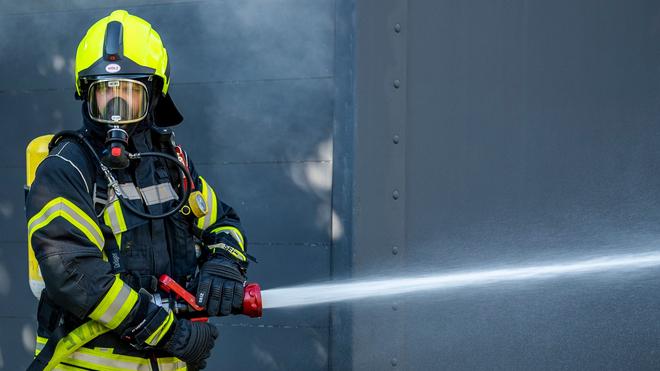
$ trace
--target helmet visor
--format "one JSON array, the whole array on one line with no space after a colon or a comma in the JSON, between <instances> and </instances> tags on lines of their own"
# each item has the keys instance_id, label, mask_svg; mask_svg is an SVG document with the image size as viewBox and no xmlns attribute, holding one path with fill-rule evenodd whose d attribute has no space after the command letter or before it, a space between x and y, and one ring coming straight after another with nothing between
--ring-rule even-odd
<instances>
[{"instance_id":1,"label":"helmet visor","mask_svg":"<svg viewBox=\"0 0 660 371\"><path fill-rule=\"evenodd\" d=\"M110 79L106 80L97 80L90 85L88 95L89 113L92 119L99 122L114 124L125 124L134 123L142 120L146 116L148 107L148 92L146 86L142 83L138 81L129 79Z\"/></svg>"}]
</instances>

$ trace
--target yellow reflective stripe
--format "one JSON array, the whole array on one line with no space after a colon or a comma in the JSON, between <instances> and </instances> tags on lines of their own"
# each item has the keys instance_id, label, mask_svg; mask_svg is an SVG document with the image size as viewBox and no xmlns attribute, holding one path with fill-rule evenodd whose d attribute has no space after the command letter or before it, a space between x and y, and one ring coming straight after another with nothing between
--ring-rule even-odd
<instances>
[{"instance_id":1,"label":"yellow reflective stripe","mask_svg":"<svg viewBox=\"0 0 660 371\"><path fill-rule=\"evenodd\" d=\"M69 364L95 370L120 371L151 370L150 362L148 358L143 358L119 355L88 348L81 348L61 361Z\"/></svg>"},{"instance_id":2,"label":"yellow reflective stripe","mask_svg":"<svg viewBox=\"0 0 660 371\"><path fill-rule=\"evenodd\" d=\"M158 367L160 371L184 371L188 370L186 364L182 361L177 358L173 357L169 357L167 358L161 358L157 359Z\"/></svg>"},{"instance_id":3,"label":"yellow reflective stripe","mask_svg":"<svg viewBox=\"0 0 660 371\"><path fill-rule=\"evenodd\" d=\"M117 234L126 231L127 228L120 202L117 198L110 206L105 209L104 214L104 223L112 228L113 233Z\"/></svg>"},{"instance_id":4,"label":"yellow reflective stripe","mask_svg":"<svg viewBox=\"0 0 660 371\"><path fill-rule=\"evenodd\" d=\"M85 368L80 368L75 366L71 366L59 364L55 369L54 367L53 371L75 371L88 370Z\"/></svg>"},{"instance_id":5,"label":"yellow reflective stripe","mask_svg":"<svg viewBox=\"0 0 660 371\"><path fill-rule=\"evenodd\" d=\"M81 348L60 361L75 366L83 367L87 369L110 371L119 371L152 370L149 358L142 358L138 357L121 355L112 353L112 349L105 351L87 348ZM166 358L157 358L156 360L160 371L186 371L186 363L174 357L168 357ZM59 365L58 367L67 367L64 365Z\"/></svg>"},{"instance_id":6,"label":"yellow reflective stripe","mask_svg":"<svg viewBox=\"0 0 660 371\"><path fill-rule=\"evenodd\" d=\"M207 228L217 221L217 199L214 191L212 187L200 176L202 187L202 195L207 206L208 211L205 215L198 219L197 223L197 227L203 230Z\"/></svg>"},{"instance_id":7,"label":"yellow reflective stripe","mask_svg":"<svg viewBox=\"0 0 660 371\"><path fill-rule=\"evenodd\" d=\"M240 260L245 261L246 261L246 257L245 256L242 252L235 248L224 243L219 243L212 245L208 246L208 249L212 250L215 253L217 249L221 249L228 252L229 253Z\"/></svg>"},{"instance_id":8,"label":"yellow reflective stripe","mask_svg":"<svg viewBox=\"0 0 660 371\"><path fill-rule=\"evenodd\" d=\"M101 250L103 249L104 239L100 229L97 223L77 206L70 201L62 197L57 197L49 202L35 215L28 221L28 241L31 248L31 243L32 235L38 230L48 224L57 217L62 217L82 232L88 239L91 242Z\"/></svg>"},{"instance_id":9,"label":"yellow reflective stripe","mask_svg":"<svg viewBox=\"0 0 660 371\"><path fill-rule=\"evenodd\" d=\"M150 370L150 362L148 358L144 358L119 354L115 354L113 348L93 348L81 347L60 359L59 362L64 362L75 367L60 364L56 365L49 365L56 368L51 370L77 370L76 366L100 370L107 370L111 371L118 370ZM186 363L175 357L165 357L156 359L160 371L186 371ZM37 336L37 342L42 348L49 339Z\"/></svg>"},{"instance_id":10,"label":"yellow reflective stripe","mask_svg":"<svg viewBox=\"0 0 660 371\"><path fill-rule=\"evenodd\" d=\"M233 248L230 247L230 248L226 250L228 251L234 256L239 259L243 261L246 261L246 256L237 250Z\"/></svg>"},{"instance_id":11,"label":"yellow reflective stripe","mask_svg":"<svg viewBox=\"0 0 660 371\"><path fill-rule=\"evenodd\" d=\"M226 233L233 237L239 244L240 249L244 251L245 251L243 237L240 231L240 230L235 227L231 226L222 226L212 230L211 233Z\"/></svg>"},{"instance_id":12,"label":"yellow reflective stripe","mask_svg":"<svg viewBox=\"0 0 660 371\"><path fill-rule=\"evenodd\" d=\"M95 338L109 331L111 329L98 322L94 321L88 321L69 333L58 342L55 348L53 356L46 367L45 366L44 371L50 371L57 366L68 356L74 352L83 345Z\"/></svg>"},{"instance_id":13,"label":"yellow reflective stripe","mask_svg":"<svg viewBox=\"0 0 660 371\"><path fill-rule=\"evenodd\" d=\"M169 312L168 315L161 325L155 330L153 334L146 339L145 343L152 346L156 346L158 343L167 332L170 328L174 321L174 317L173 312Z\"/></svg>"},{"instance_id":14,"label":"yellow reflective stripe","mask_svg":"<svg viewBox=\"0 0 660 371\"><path fill-rule=\"evenodd\" d=\"M117 198L115 201L113 201L111 206L107 207L104 211L103 219L105 224L109 226L112 230L116 240L118 247L121 248L121 233L127 230L127 228L120 202Z\"/></svg>"},{"instance_id":15,"label":"yellow reflective stripe","mask_svg":"<svg viewBox=\"0 0 660 371\"><path fill-rule=\"evenodd\" d=\"M110 329L116 328L125 318L138 300L138 294L120 279L117 276L111 287L96 308L92 312L89 317L102 323Z\"/></svg>"},{"instance_id":16,"label":"yellow reflective stripe","mask_svg":"<svg viewBox=\"0 0 660 371\"><path fill-rule=\"evenodd\" d=\"M48 339L44 337L37 336L36 341L35 352L35 356L38 355L45 346L46 342L47 344Z\"/></svg>"}]
</instances>

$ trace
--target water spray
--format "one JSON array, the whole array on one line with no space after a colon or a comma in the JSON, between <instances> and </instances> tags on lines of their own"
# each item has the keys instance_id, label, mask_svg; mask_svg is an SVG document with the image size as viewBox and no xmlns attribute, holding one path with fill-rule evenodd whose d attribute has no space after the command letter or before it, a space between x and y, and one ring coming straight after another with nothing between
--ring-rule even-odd
<instances>
[{"instance_id":1,"label":"water spray","mask_svg":"<svg viewBox=\"0 0 660 371\"><path fill-rule=\"evenodd\" d=\"M353 279L348 281L270 289L262 291L263 308L277 308L305 306L372 298L416 292L484 286L499 283L539 280L616 271L631 271L651 268L660 266L660 251L650 253L613 255L596 258L558 262L540 265L502 267L497 269L476 270L422 276L364 280Z\"/></svg>"}]
</instances>

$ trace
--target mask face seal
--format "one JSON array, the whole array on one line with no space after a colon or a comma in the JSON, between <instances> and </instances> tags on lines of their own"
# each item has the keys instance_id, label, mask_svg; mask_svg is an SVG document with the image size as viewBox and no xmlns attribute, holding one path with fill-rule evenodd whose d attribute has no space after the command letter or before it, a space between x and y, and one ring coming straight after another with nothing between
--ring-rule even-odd
<instances>
[{"instance_id":1,"label":"mask face seal","mask_svg":"<svg viewBox=\"0 0 660 371\"><path fill-rule=\"evenodd\" d=\"M135 123L144 119L148 113L149 99L149 95L148 90L145 84L139 81L130 79L102 79L93 82L88 89L88 111L91 119L98 122L115 125L119 125Z\"/></svg>"}]
</instances>

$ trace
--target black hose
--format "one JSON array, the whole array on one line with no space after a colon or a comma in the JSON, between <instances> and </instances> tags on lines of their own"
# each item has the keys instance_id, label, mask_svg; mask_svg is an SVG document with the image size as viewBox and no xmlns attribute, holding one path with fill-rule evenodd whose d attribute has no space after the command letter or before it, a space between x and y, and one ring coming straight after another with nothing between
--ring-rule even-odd
<instances>
[{"instance_id":1,"label":"black hose","mask_svg":"<svg viewBox=\"0 0 660 371\"><path fill-rule=\"evenodd\" d=\"M129 154L129 159L138 159L142 157L159 157L174 162L180 171L180 176L183 172L184 178L190 183L182 185L183 193L180 198L179 202L174 208L167 212L162 214L148 214L136 209L119 194L116 195L120 201L129 211L141 217L148 219L159 219L167 217L179 211L186 203L190 194L190 189L192 189L192 177L187 167L183 164L175 157L164 153L156 152L146 152L142 153ZM89 153L94 157L102 171L107 177L109 172L108 168L104 165L92 146L82 133L75 131L63 131L49 143L49 149L52 149L59 141L62 137L72 137L79 140L86 145Z\"/></svg>"},{"instance_id":2,"label":"black hose","mask_svg":"<svg viewBox=\"0 0 660 371\"><path fill-rule=\"evenodd\" d=\"M138 159L144 157L159 157L174 162L180 170L180 176L183 172L183 176L189 183L182 186L183 193L180 197L178 204L173 208L167 212L162 214L148 214L136 209L128 202L121 197L117 196L125 207L133 213L141 217L149 219L159 219L167 217L179 211L186 203L190 194L190 190L192 187L192 178L188 168L175 157L164 153L156 152L143 152L129 155L129 158L134 159Z\"/></svg>"}]
</instances>

